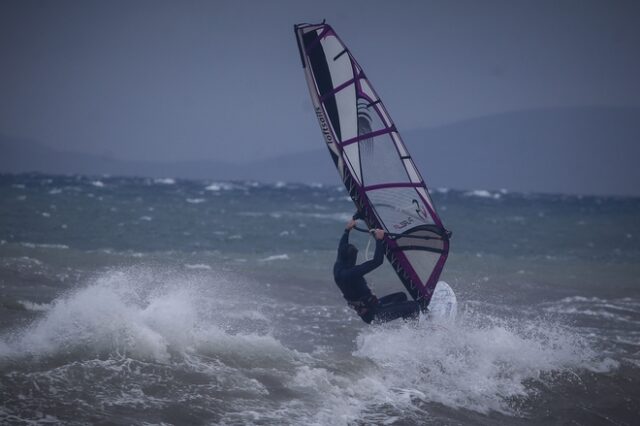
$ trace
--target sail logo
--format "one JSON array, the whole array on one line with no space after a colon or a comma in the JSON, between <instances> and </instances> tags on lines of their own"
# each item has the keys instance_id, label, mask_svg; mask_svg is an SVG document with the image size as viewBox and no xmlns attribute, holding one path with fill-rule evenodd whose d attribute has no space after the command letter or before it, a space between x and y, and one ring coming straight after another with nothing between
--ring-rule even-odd
<instances>
[{"instance_id":1,"label":"sail logo","mask_svg":"<svg viewBox=\"0 0 640 426\"><path fill-rule=\"evenodd\" d=\"M402 229L413 223L414 221L412 217L407 217L407 219L403 220L400 222L393 225L394 228L400 230L398 229Z\"/></svg>"},{"instance_id":2,"label":"sail logo","mask_svg":"<svg viewBox=\"0 0 640 426\"><path fill-rule=\"evenodd\" d=\"M324 137L327 144L331 144L334 143L333 137L328 123L325 115L322 110L322 108L318 106L316 109L316 114Z\"/></svg>"}]
</instances>

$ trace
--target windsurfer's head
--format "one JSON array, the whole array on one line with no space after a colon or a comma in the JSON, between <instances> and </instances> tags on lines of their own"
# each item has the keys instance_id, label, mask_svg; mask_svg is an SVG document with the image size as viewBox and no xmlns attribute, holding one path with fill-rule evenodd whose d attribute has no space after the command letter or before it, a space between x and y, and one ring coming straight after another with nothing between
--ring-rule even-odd
<instances>
[{"instance_id":1,"label":"windsurfer's head","mask_svg":"<svg viewBox=\"0 0 640 426\"><path fill-rule=\"evenodd\" d=\"M349 266L355 266L357 260L358 250L353 244L348 244L346 252L345 250L343 261Z\"/></svg>"}]
</instances>

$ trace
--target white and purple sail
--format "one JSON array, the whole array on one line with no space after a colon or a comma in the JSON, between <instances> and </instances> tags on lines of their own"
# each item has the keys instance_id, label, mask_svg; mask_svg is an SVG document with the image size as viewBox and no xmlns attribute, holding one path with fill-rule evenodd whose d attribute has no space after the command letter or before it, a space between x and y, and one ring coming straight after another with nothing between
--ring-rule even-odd
<instances>
[{"instance_id":1,"label":"white and purple sail","mask_svg":"<svg viewBox=\"0 0 640 426\"><path fill-rule=\"evenodd\" d=\"M450 234L444 227L437 213L426 186L386 109L354 57L332 28L323 22L322 24L299 24L294 27L302 61L313 104L325 141L339 173L361 216L370 228L383 228L387 233L384 240L387 258L412 297L424 306L428 305L448 255Z\"/></svg>"}]
</instances>

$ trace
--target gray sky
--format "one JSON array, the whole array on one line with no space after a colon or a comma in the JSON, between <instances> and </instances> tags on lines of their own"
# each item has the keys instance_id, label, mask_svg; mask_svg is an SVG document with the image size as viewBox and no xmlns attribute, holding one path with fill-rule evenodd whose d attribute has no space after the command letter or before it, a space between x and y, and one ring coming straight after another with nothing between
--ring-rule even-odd
<instances>
[{"instance_id":1,"label":"gray sky","mask_svg":"<svg viewBox=\"0 0 640 426\"><path fill-rule=\"evenodd\" d=\"M640 3L632 1L327 1L41 1L5 0L0 3L0 134L34 139L57 148L137 160L239 159L250 160L295 151L309 151L323 145L311 108L292 29L294 23L328 21L348 45L379 92L401 131L450 123L489 114L533 108L577 106L640 106Z\"/></svg>"}]
</instances>

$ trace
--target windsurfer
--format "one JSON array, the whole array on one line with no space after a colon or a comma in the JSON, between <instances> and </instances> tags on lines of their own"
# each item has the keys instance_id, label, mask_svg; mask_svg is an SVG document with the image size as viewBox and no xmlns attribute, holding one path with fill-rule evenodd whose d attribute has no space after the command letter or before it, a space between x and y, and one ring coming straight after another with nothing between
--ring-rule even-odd
<instances>
[{"instance_id":1,"label":"windsurfer","mask_svg":"<svg viewBox=\"0 0 640 426\"><path fill-rule=\"evenodd\" d=\"M384 249L382 242L385 232L379 228L373 231L376 241L376 246L373 259L367 261L359 265L356 265L358 250L355 246L349 243L349 234L356 224L355 220L350 220L347 224L339 244L337 257L334 267L334 279L348 303L367 324L373 321L385 322L400 318L406 319L415 318L419 315L420 309L419 304L414 301L408 301L405 293L401 292L394 293L378 298L372 293L363 276L379 267L383 263Z\"/></svg>"}]
</instances>

